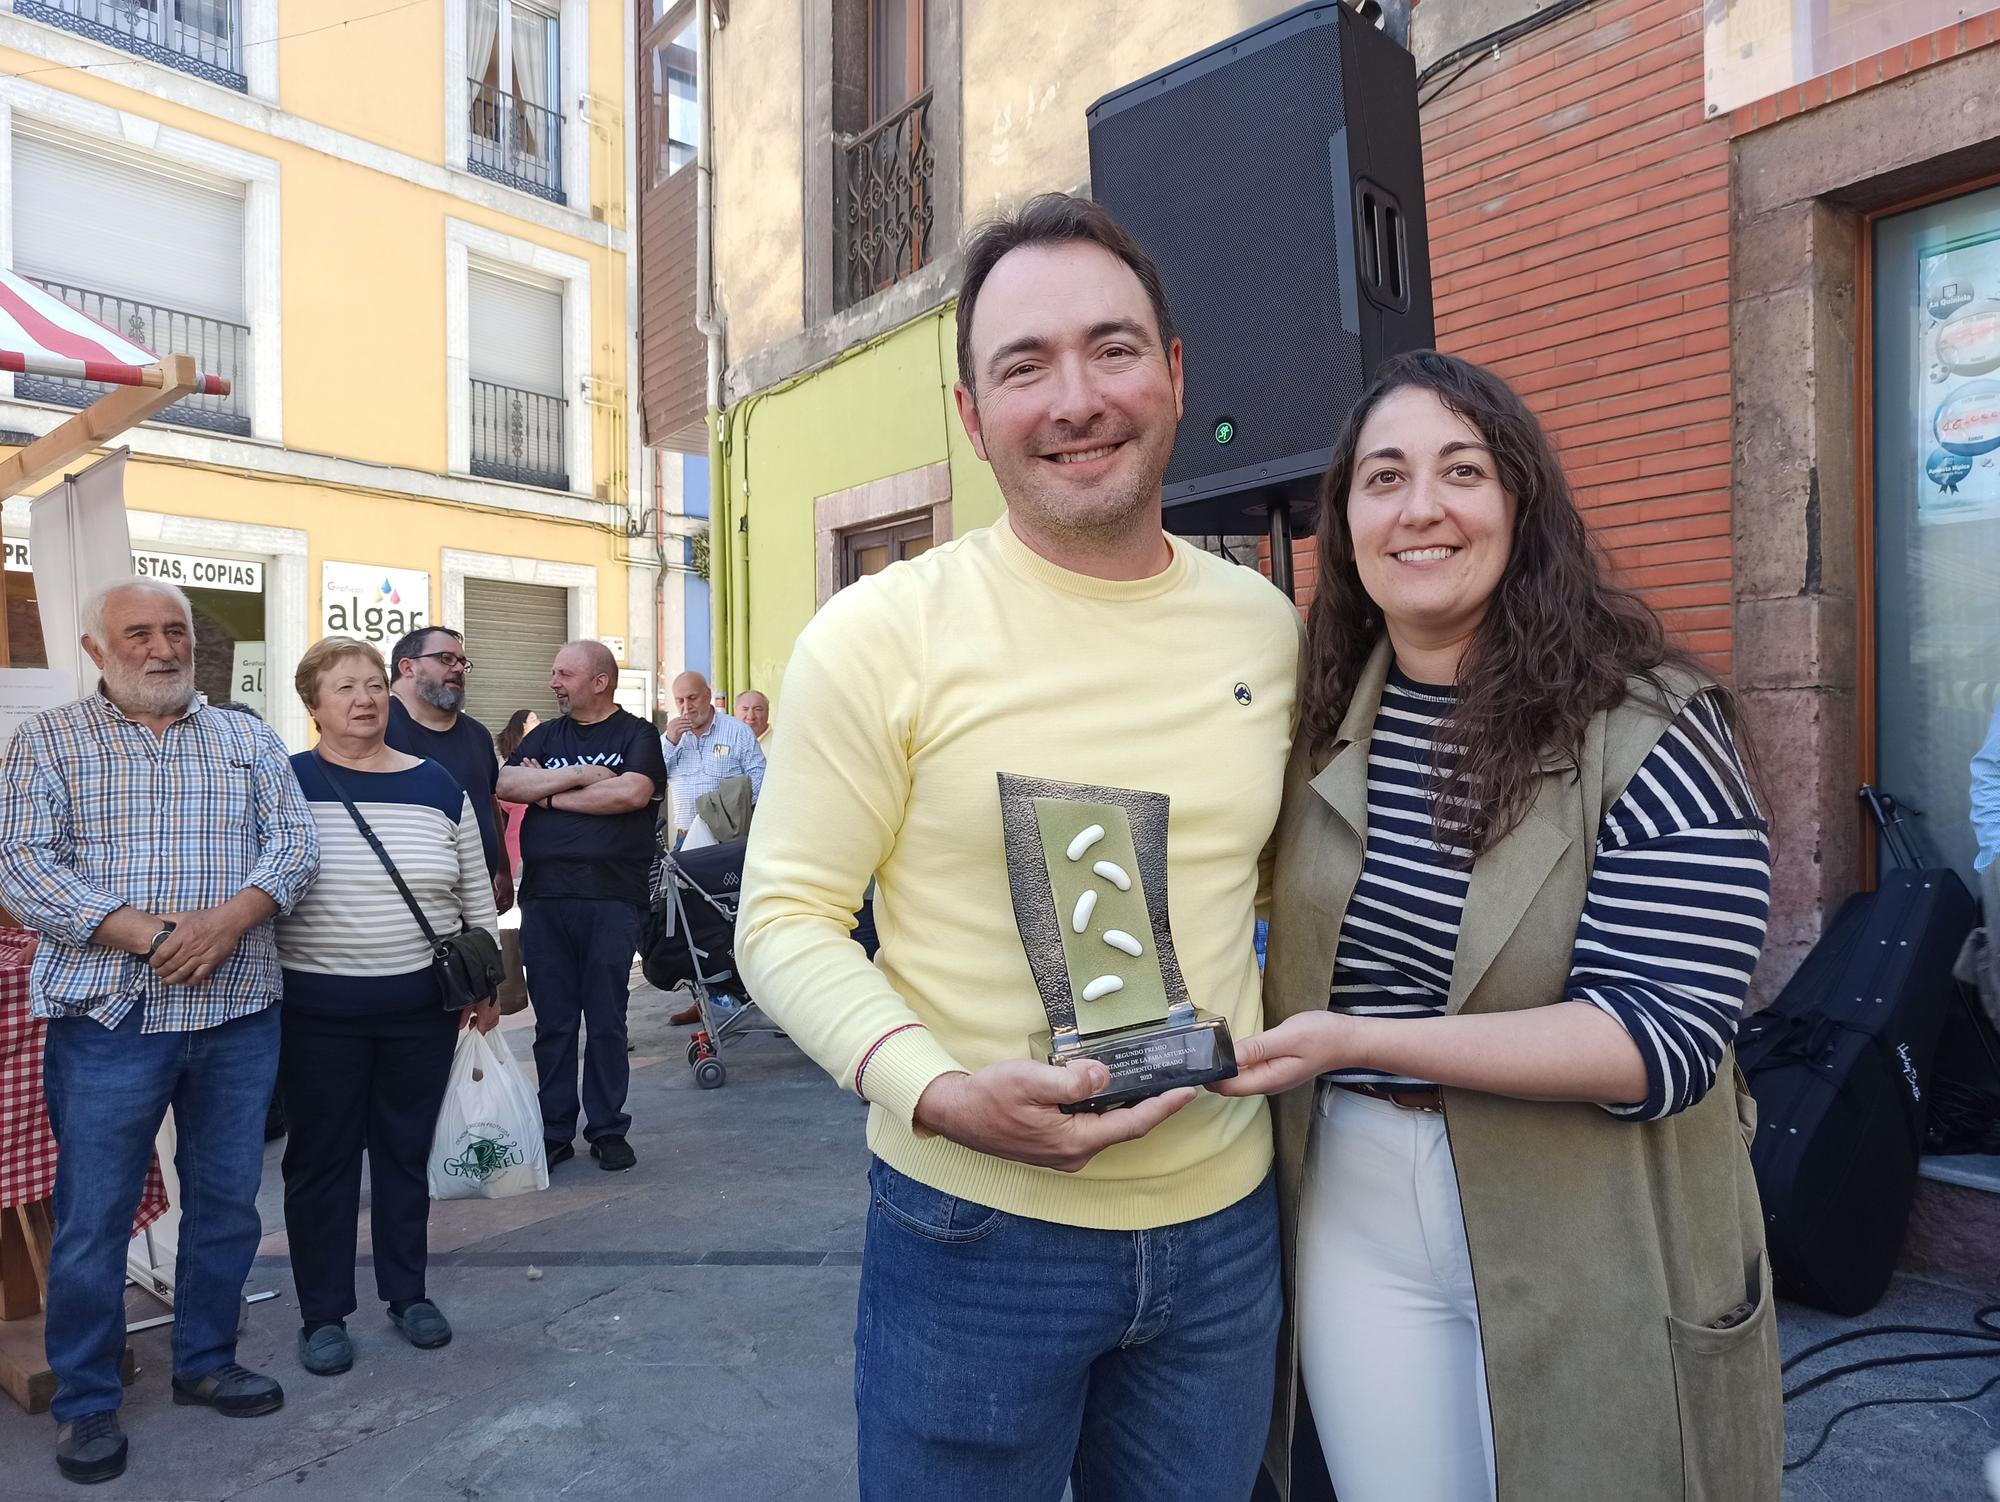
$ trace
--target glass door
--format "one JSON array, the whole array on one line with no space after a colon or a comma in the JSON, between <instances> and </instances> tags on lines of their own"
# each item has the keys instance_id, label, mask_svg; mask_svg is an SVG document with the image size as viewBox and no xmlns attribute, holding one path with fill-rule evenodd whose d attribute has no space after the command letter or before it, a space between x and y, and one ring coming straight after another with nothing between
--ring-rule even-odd
<instances>
[{"instance_id":1,"label":"glass door","mask_svg":"<svg viewBox=\"0 0 2000 1502\"><path fill-rule=\"evenodd\" d=\"M1873 311L1875 706L1877 783L1921 815L1912 821L1924 858L1953 866L1977 890L1972 874L1984 827L1988 861L2000 836L2000 769L1987 771L1976 811L1974 761L1991 733L2000 697L2000 188L1990 188L1877 221L1873 228Z\"/></svg>"}]
</instances>

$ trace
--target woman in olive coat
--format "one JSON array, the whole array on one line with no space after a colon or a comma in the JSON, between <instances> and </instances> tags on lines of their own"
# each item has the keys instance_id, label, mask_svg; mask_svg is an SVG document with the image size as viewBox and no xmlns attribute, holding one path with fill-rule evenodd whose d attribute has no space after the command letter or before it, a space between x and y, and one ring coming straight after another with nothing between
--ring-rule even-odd
<instances>
[{"instance_id":1,"label":"woman in olive coat","mask_svg":"<svg viewBox=\"0 0 2000 1502\"><path fill-rule=\"evenodd\" d=\"M1755 1115L1730 1051L1769 905L1768 830L1736 745L1734 700L1667 641L1646 605L1606 582L1547 436L1521 400L1491 372L1431 351L1394 359L1366 391L1339 435L1323 493L1300 734L1278 832L1264 1034L1241 1041L1230 1093L1273 1092L1290 1301L1270 1468L1286 1481L1300 1376L1341 1502L1394 1498L1761 1502L1779 1497L1782 1419L1772 1294L1747 1146Z\"/></svg>"}]
</instances>

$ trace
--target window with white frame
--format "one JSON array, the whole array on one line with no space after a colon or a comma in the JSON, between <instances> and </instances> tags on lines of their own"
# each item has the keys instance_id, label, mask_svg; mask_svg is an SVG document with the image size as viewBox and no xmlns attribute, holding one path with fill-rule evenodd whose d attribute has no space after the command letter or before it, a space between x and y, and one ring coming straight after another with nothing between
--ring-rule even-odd
<instances>
[{"instance_id":1,"label":"window with white frame","mask_svg":"<svg viewBox=\"0 0 2000 1502\"><path fill-rule=\"evenodd\" d=\"M230 380L230 395L187 397L157 415L158 422L236 435L251 433L251 342L246 293L244 185L104 142L40 127L17 117L12 127L12 213L14 268L72 306L161 355L190 354L204 372ZM85 406L105 389L89 382L22 375L15 378L16 397L73 406Z\"/></svg>"},{"instance_id":2,"label":"window with white frame","mask_svg":"<svg viewBox=\"0 0 2000 1502\"><path fill-rule=\"evenodd\" d=\"M470 471L476 475L567 491L569 403L564 394L564 295L561 285L515 269L476 263L467 269Z\"/></svg>"},{"instance_id":3,"label":"window with white frame","mask_svg":"<svg viewBox=\"0 0 2000 1502\"><path fill-rule=\"evenodd\" d=\"M560 26L555 8L528 0L454 0L466 6L466 55L468 71L468 169L479 175L560 203L567 201L562 172L564 120L562 109Z\"/></svg>"},{"instance_id":4,"label":"window with white frame","mask_svg":"<svg viewBox=\"0 0 2000 1502\"><path fill-rule=\"evenodd\" d=\"M697 90L697 12L691 7L670 20L650 45L649 111L648 132L652 157L652 180L657 185L692 163L697 153L700 126Z\"/></svg>"}]
</instances>

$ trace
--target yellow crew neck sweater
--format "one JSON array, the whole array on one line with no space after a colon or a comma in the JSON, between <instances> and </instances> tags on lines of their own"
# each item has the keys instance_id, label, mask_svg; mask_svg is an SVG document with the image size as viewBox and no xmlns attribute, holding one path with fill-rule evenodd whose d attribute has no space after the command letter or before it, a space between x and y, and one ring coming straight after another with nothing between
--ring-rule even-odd
<instances>
[{"instance_id":1,"label":"yellow crew neck sweater","mask_svg":"<svg viewBox=\"0 0 2000 1502\"><path fill-rule=\"evenodd\" d=\"M917 1099L936 1077L1010 1058L1043 1057L1048 1026L1014 920L1005 862L997 772L1168 794L1168 904L1177 956L1195 1005L1223 1016L1237 1039L1261 1029L1260 981L1252 944L1261 855L1276 821L1293 722L1300 626L1291 604L1260 575L1171 539L1172 561L1158 576L1114 582L1068 572L1028 549L1004 520L842 590L797 640L781 686L786 734L773 750L748 849L736 955L750 994L840 1083L869 1099L868 1145L894 1168L940 1191L1023 1216L1086 1227L1131 1231L1191 1220L1229 1206L1262 1182L1273 1152L1265 1102L1205 1092L1143 1139L1110 1147L1073 1175L972 1151L912 1124ZM872 966L848 935L871 875L881 952Z\"/></svg>"}]
</instances>

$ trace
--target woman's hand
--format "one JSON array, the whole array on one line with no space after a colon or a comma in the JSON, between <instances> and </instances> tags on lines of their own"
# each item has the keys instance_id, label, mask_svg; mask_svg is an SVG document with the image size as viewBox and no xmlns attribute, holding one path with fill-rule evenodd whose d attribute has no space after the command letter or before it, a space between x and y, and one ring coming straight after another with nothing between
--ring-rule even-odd
<instances>
[{"instance_id":1,"label":"woman's hand","mask_svg":"<svg viewBox=\"0 0 2000 1502\"><path fill-rule=\"evenodd\" d=\"M1207 1087L1228 1096L1281 1093L1310 1081L1328 1070L1355 1064L1350 1033L1352 1019L1329 1010L1297 1014L1265 1032L1234 1042L1238 1074Z\"/></svg>"},{"instance_id":2,"label":"woman's hand","mask_svg":"<svg viewBox=\"0 0 2000 1502\"><path fill-rule=\"evenodd\" d=\"M481 1033L489 1033L498 1023L500 1015L497 996L475 1005L462 1009L461 1026L475 1029Z\"/></svg>"}]
</instances>

